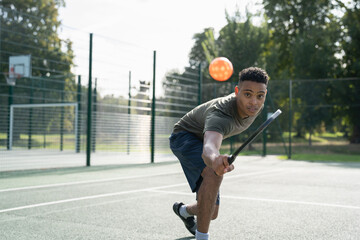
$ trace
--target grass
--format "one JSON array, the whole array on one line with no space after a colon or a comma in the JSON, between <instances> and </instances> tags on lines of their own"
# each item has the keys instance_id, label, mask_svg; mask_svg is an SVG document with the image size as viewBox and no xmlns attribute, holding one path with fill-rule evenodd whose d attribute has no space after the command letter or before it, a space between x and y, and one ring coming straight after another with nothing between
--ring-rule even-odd
<instances>
[{"instance_id":1,"label":"grass","mask_svg":"<svg viewBox=\"0 0 360 240\"><path fill-rule=\"evenodd\" d=\"M360 162L360 144L349 144L342 133L325 133L312 135L312 144L310 147L308 139L309 135L307 135L303 138L296 138L292 132L292 160L314 161L323 162ZM96 150L111 152L127 151L127 145L126 141L120 141L116 139L112 142L101 142L101 138L98 138L96 144ZM272 143L274 142L268 142L266 149L266 155L280 155L282 159L287 159L286 153L289 149L288 144L288 139L289 133L285 132L283 136L286 142L286 151L282 142ZM240 155L262 155L263 151L263 147L259 137L252 145L252 149L246 148ZM60 136L57 134L48 134L46 137L46 149L59 149L60 145ZM64 134L64 149L75 149L75 140L73 134ZM32 148L43 148L44 136L35 134L32 137ZM24 134L21 134L20 139L15 142L15 146L18 147L27 148L28 136ZM142 152L150 151L150 146L142 146L130 145L130 152ZM225 140L220 152L223 154L231 154L229 142ZM170 153L168 146L158 146L155 147L157 153ZM0 147L6 147L6 141L7 135L3 133L0 133ZM82 134L81 148L85 149L84 140L87 138ZM168 138L168 135L157 136L157 139L162 138ZM234 143L234 149L239 146L242 142Z\"/></svg>"},{"instance_id":2,"label":"grass","mask_svg":"<svg viewBox=\"0 0 360 240\"><path fill-rule=\"evenodd\" d=\"M359 162L360 164L360 155L356 155L336 154L293 154L291 157L292 160L312 161L317 162ZM288 157L286 156L280 156L280 159L288 159Z\"/></svg>"},{"instance_id":3,"label":"grass","mask_svg":"<svg viewBox=\"0 0 360 240\"><path fill-rule=\"evenodd\" d=\"M309 136L308 134L301 138L295 137L295 133L292 133L292 141L291 150L292 160L316 161L321 162L360 162L360 144L350 144L348 140L345 138L343 133L338 132L336 133L329 133L315 134L311 136L312 144L309 146ZM287 159L287 155L289 150L289 146L288 139L289 133L285 132L283 136L285 140L286 150L283 143L279 142L275 143L269 141L266 147L266 155L280 155L282 159ZM258 139L256 143L253 143L251 149L245 148L241 155L263 155L263 148L262 144ZM230 151L229 143L220 151L229 155ZM236 143L235 147L239 147L241 143Z\"/></svg>"}]
</instances>

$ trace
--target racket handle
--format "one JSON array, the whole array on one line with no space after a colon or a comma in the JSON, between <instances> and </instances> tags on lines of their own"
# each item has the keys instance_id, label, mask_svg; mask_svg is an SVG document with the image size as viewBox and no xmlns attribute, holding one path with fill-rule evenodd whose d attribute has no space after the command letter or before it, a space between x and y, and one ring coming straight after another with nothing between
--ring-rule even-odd
<instances>
[{"instance_id":1,"label":"racket handle","mask_svg":"<svg viewBox=\"0 0 360 240\"><path fill-rule=\"evenodd\" d=\"M230 166L234 161L235 159L236 158L232 155L231 155L228 157L228 162Z\"/></svg>"}]
</instances>

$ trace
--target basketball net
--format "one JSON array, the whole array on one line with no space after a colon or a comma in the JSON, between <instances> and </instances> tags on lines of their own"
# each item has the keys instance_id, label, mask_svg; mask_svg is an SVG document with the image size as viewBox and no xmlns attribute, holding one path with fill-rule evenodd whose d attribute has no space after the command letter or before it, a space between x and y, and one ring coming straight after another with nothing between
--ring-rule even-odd
<instances>
[{"instance_id":1,"label":"basketball net","mask_svg":"<svg viewBox=\"0 0 360 240\"><path fill-rule=\"evenodd\" d=\"M13 66L11 66L10 69L9 73L6 73L4 74L6 78L7 84L11 86L15 86L16 80L16 79L20 78L20 74L16 74Z\"/></svg>"}]
</instances>

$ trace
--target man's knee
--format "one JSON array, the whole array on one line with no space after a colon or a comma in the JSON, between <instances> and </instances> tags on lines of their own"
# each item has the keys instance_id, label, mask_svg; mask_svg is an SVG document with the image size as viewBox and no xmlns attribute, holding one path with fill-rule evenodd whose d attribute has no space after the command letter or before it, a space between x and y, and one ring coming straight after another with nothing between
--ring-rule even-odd
<instances>
[{"instance_id":1,"label":"man's knee","mask_svg":"<svg viewBox=\"0 0 360 240\"><path fill-rule=\"evenodd\" d=\"M203 179L208 179L213 182L221 183L222 179L223 179L223 176L220 176L216 175L213 169L209 167L205 167L201 175L202 175Z\"/></svg>"}]
</instances>

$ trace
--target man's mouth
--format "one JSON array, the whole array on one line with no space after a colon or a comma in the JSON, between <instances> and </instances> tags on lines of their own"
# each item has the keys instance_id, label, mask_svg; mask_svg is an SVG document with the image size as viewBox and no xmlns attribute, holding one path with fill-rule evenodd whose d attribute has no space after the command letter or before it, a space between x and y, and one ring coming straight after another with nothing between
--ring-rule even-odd
<instances>
[{"instance_id":1,"label":"man's mouth","mask_svg":"<svg viewBox=\"0 0 360 240\"><path fill-rule=\"evenodd\" d=\"M256 107L247 107L247 110L252 113L257 113L258 112L258 108Z\"/></svg>"}]
</instances>

